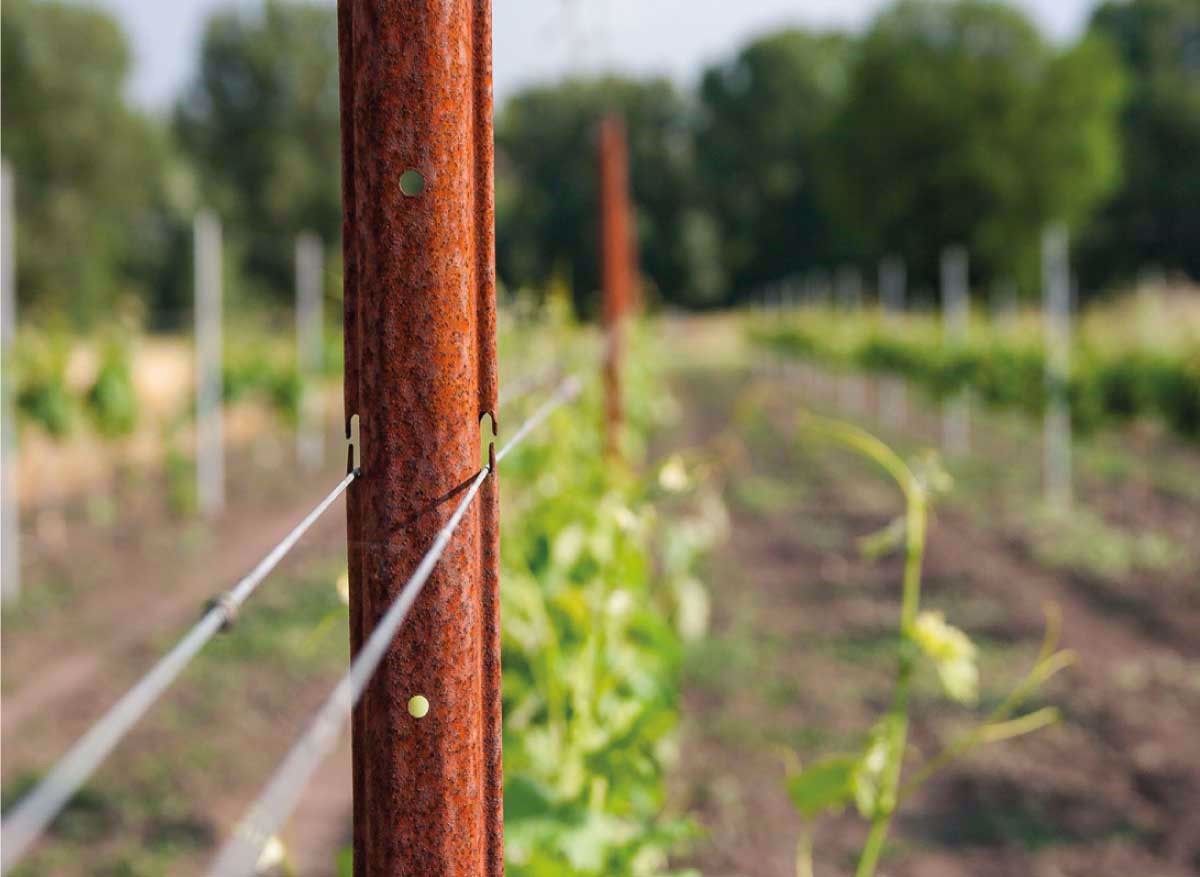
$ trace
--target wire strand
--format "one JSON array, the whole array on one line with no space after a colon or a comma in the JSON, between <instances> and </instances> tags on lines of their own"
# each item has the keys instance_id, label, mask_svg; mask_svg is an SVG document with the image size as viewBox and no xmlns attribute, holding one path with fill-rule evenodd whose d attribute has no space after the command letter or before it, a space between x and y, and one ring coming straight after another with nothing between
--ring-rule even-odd
<instances>
[{"instance_id":1,"label":"wire strand","mask_svg":"<svg viewBox=\"0 0 1200 877\"><path fill-rule=\"evenodd\" d=\"M263 847L293 811L304 789L319 766L335 746L353 707L358 701L400 627L407 617L469 507L492 470L485 465L475 476L466 493L397 597L375 628L312 721L278 767L261 794L219 853L209 872L209 877L241 877L252 872ZM496 455L497 464L556 408L578 396L581 386L579 380L572 376L563 380L551 397L530 416Z\"/></svg>"},{"instance_id":2,"label":"wire strand","mask_svg":"<svg viewBox=\"0 0 1200 877\"><path fill-rule=\"evenodd\" d=\"M555 408L575 398L581 390L581 384L578 378L574 376L568 376L560 383L555 391L522 425L509 440L496 454L496 460L497 464L531 431L541 424Z\"/></svg>"},{"instance_id":3,"label":"wire strand","mask_svg":"<svg viewBox=\"0 0 1200 877\"><path fill-rule=\"evenodd\" d=\"M24 855L53 819L212 637L234 619L238 610L311 526L359 475L356 471L349 474L244 577L229 591L215 600L199 620L164 657L91 727L59 761L48 775L6 815L0 828L0 874L7 873Z\"/></svg>"},{"instance_id":4,"label":"wire strand","mask_svg":"<svg viewBox=\"0 0 1200 877\"><path fill-rule=\"evenodd\" d=\"M562 370L558 364L540 371L524 375L501 387L498 397L497 407L502 408L526 396L551 384L560 377Z\"/></svg>"}]
</instances>

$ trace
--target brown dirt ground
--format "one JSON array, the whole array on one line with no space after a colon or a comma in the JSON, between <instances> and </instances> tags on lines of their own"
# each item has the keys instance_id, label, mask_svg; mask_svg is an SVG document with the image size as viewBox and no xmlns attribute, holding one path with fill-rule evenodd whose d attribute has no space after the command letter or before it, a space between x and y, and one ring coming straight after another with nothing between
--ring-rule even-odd
<instances>
[{"instance_id":1,"label":"brown dirt ground","mask_svg":"<svg viewBox=\"0 0 1200 877\"><path fill-rule=\"evenodd\" d=\"M982 701L996 703L1028 667L1039 646L1047 600L1062 608L1064 645L1078 653L1078 665L1053 680L1038 702L1059 706L1065 719L1050 730L976 751L923 786L901 811L879 873L891 875L1162 875L1200 874L1200 645L1200 560L1200 505L1180 498L1179 485L1153 483L1145 460L1199 477L1200 457L1191 448L1164 447L1158 438L1121 437L1123 453L1135 462L1112 476L1095 476L1082 456L1078 505L1098 511L1111 525L1165 533L1186 549L1166 568L1113 573L1046 567L1037 558L1038 525L1029 523L1041 450L1032 428L977 421L975 444L989 464L967 461L956 466L957 491L934 513L922 600L971 634L981 649ZM785 749L805 760L855 745L889 701L900 560L866 561L855 550L854 539L885 525L898 510L898 493L870 467L842 452L795 442L792 414L803 401L820 410L834 398L833 383L772 367L753 375L696 371L677 384L687 417L680 431L717 455L732 520L731 537L712 562L713 634L689 661L682 753L673 791L677 805L693 810L706 833L697 850L683 862L709 875L793 875L799 822L784 792ZM918 685L908 770L964 726L971 714L939 697L934 681ZM845 813L817 825L816 860L818 876L852 873L865 832L857 816ZM892 438L908 450L937 436L937 415L913 398L908 432ZM874 405L875 383L869 381L868 410Z\"/></svg>"},{"instance_id":2,"label":"brown dirt ground","mask_svg":"<svg viewBox=\"0 0 1200 877\"><path fill-rule=\"evenodd\" d=\"M208 599L238 581L341 477L335 449L330 451L328 467L308 478L282 477L294 470L291 436L274 431L229 452L228 508L212 525L170 513L161 473L126 472L110 495L32 511L24 522L24 595L17 610L6 609L3 649L2 769L6 800L31 776L48 768L200 615ZM67 815L22 868L29 874L198 874L329 691L345 661L345 615L333 597L330 614L310 625L314 656L293 670L287 660L308 642L277 650L268 642L240 641L242 622L210 646L108 760ZM345 741L314 781L284 836L292 861L306 874L333 874L336 851L345 844L350 812L349 747ZM344 564L344 513L340 502L334 505L246 606L245 621L259 611L289 613L301 589L333 592L333 579ZM220 647L252 651L249 661L222 660L208 654Z\"/></svg>"}]
</instances>

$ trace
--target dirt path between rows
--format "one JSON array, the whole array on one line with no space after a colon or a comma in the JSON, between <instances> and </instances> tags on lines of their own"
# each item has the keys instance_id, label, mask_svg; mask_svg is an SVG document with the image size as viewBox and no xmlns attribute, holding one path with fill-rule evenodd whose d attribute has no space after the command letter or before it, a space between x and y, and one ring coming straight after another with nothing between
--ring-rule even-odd
<instances>
[{"instance_id":1,"label":"dirt path between rows","mask_svg":"<svg viewBox=\"0 0 1200 877\"><path fill-rule=\"evenodd\" d=\"M342 475L332 453L324 471L300 478L271 444L230 454L228 508L212 525L170 515L163 503L163 487L149 480L116 497L116 521L99 527L79 503L65 510L62 534L47 545L36 528L27 534L26 602L6 619L3 642L4 698L0 713L6 794L51 764L161 656L202 612L210 598L232 586L335 485ZM242 659L228 658L179 680L104 766L68 824L57 830L30 863L33 874L156 873L169 858L171 873L200 873L332 686L339 663L302 665L292 670L262 649L297 649L254 630L248 643L239 624L231 640L219 636L201 656L222 648L247 651ZM351 810L348 740L311 783L284 835L290 859L302 874L334 874L337 851L346 844ZM262 585L247 609L280 613L289 605L289 585L312 590L312 570L335 570L344 554L345 514L339 499ZM299 637L321 635L328 644L346 635L337 611Z\"/></svg>"},{"instance_id":2,"label":"dirt path between rows","mask_svg":"<svg viewBox=\"0 0 1200 877\"><path fill-rule=\"evenodd\" d=\"M968 631L980 647L985 700L1000 697L1027 668L1039 644L1047 601L1062 608L1064 645L1078 652L1078 666L1051 684L1044 699L1064 711L1063 723L1036 736L985 749L935 778L905 806L880 873L929 877L960 875L1186 875L1200 873L1200 703L1200 639L1194 635L1196 569L1177 568L1163 575L1163 587L1138 597L1154 614L1180 623L1148 628L1144 615L1124 611L1091 575L1043 568L1007 521L989 517L985 496L982 507L948 504L934 517L926 566L925 603ZM706 838L685 863L712 875L793 875L799 823L784 792L785 749L806 760L855 745L886 706L890 689L899 561L867 562L855 550L854 539L885 525L898 508L897 494L875 472L842 454L802 447L787 438L793 402L775 374L765 392L749 389L758 379L700 372L677 382L683 410L690 413L680 432L706 448L721 447L721 475L732 518L732 536L711 563L714 633L689 662L682 757L675 785L676 802L696 812ZM964 710L948 705L929 683L915 695L912 766L965 726ZM821 822L816 838L818 876L850 874L864 833L857 816L846 814ZM1142 516L1174 516L1178 502L1166 498L1142 504ZM764 418L745 420L747 400L765 410ZM1143 525L1179 529L1179 521L1150 519Z\"/></svg>"},{"instance_id":3,"label":"dirt path between rows","mask_svg":"<svg viewBox=\"0 0 1200 877\"><path fill-rule=\"evenodd\" d=\"M210 540L221 549L208 552L203 566L181 572L149 562L145 569L132 572L126 582L169 581L175 590L146 604L136 597L107 590L80 596L71 608L70 615L87 618L92 629L109 628L111 634L93 633L89 636L90 646L71 635L71 618L63 615L46 624L36 639L19 638L4 655L8 671L18 678L11 693L5 694L0 729L5 737L19 732L22 725L69 699L74 701L74 712L81 713L79 699L92 689L98 672L125 663L137 649L161 634L183 629L201 615L209 599L244 576L299 519L321 496L315 494L284 512L273 510L248 529L231 519L220 524ZM325 545L335 541L344 524L340 509L333 509L310 533L310 538ZM65 649L78 648L59 657Z\"/></svg>"},{"instance_id":4,"label":"dirt path between rows","mask_svg":"<svg viewBox=\"0 0 1200 877\"><path fill-rule=\"evenodd\" d=\"M337 471L333 470L284 491L274 490L264 496L236 495L225 513L212 524L164 520L153 498L131 499L119 522L107 533L77 521L62 537L63 545L43 560L43 567L69 567L79 558L88 558L88 570L70 569L76 580L64 604L5 634L3 650L5 685L0 731L6 739L32 718L53 711L58 703L72 699L72 714L88 713L78 699L108 692L109 684L91 685L102 670L117 669L158 635L181 631L204 611L208 600L232 586L275 545L329 489L325 482L336 483ZM294 555L281 564L279 576L297 568L304 557L336 545L344 532L344 513L340 501L316 523ZM234 467L236 475L254 466L253 460L239 459Z\"/></svg>"}]
</instances>

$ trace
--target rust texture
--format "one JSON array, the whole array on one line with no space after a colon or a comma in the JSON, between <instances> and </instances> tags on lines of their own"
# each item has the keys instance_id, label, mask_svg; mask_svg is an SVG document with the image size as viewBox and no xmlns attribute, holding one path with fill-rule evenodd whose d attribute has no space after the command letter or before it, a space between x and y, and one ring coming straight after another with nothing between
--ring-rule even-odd
<instances>
[{"instance_id":1,"label":"rust texture","mask_svg":"<svg viewBox=\"0 0 1200 877\"><path fill-rule=\"evenodd\" d=\"M346 418L358 414L362 476L348 493L351 646L356 652L434 540L468 481L479 471L483 415L496 427L495 292L490 0L338 0L344 221ZM497 537L498 497L495 476L488 478L359 704L352 719L355 875L502 875L503 869ZM429 713L417 720L406 706L416 694L429 699Z\"/></svg>"},{"instance_id":2,"label":"rust texture","mask_svg":"<svg viewBox=\"0 0 1200 877\"><path fill-rule=\"evenodd\" d=\"M631 210L628 187L628 163L625 127L620 117L611 113L601 121L599 139L600 217L603 303L602 314L606 337L603 370L605 394L605 450L610 457L621 458L620 438L624 421L621 384L624 347L625 317L630 304L634 277L634 246L630 231Z\"/></svg>"}]
</instances>

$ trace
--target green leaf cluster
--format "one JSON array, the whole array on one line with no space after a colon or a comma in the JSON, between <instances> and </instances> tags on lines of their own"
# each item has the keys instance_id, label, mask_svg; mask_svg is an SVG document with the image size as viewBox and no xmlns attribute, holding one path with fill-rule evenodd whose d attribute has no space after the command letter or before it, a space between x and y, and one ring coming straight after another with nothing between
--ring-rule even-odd
<instances>
[{"instance_id":1,"label":"green leaf cluster","mask_svg":"<svg viewBox=\"0 0 1200 877\"><path fill-rule=\"evenodd\" d=\"M133 379L130 349L127 341L114 337L105 342L100 354L100 361L96 377L86 396L87 408L97 432L105 438L114 438L131 434L136 426L138 417L138 402Z\"/></svg>"},{"instance_id":2,"label":"green leaf cluster","mask_svg":"<svg viewBox=\"0 0 1200 877\"><path fill-rule=\"evenodd\" d=\"M695 576L697 564L724 528L723 509L715 507L680 459L655 469L639 461L646 431L669 411L658 399L665 392L643 355L648 346L638 341L626 374L629 466L606 461L602 446L602 398L590 364L580 367L590 377L581 401L558 412L507 459L500 472L505 510L501 539L506 852L510 875L665 874L669 852L693 832L688 822L666 811L665 776L675 757L682 650L685 637L703 629L707 599ZM579 337L565 328L555 335L556 350L580 349ZM690 512L666 515L668 502L695 506ZM531 357L540 344L507 341ZM541 402L534 391L528 404Z\"/></svg>"},{"instance_id":3,"label":"green leaf cluster","mask_svg":"<svg viewBox=\"0 0 1200 877\"><path fill-rule=\"evenodd\" d=\"M14 393L18 414L39 426L52 437L61 438L71 430L78 412L78 402L68 386L67 369L71 345L66 337L57 333L25 333L19 336L11 354L5 363L6 392Z\"/></svg>"},{"instance_id":4,"label":"green leaf cluster","mask_svg":"<svg viewBox=\"0 0 1200 877\"><path fill-rule=\"evenodd\" d=\"M1047 383L1044 347L1002 331L975 329L966 343L949 344L934 322L910 318L903 327L884 326L872 318L848 319L842 314L813 310L796 319L752 324L751 337L778 352L843 368L904 376L940 399L969 387L984 403L1036 415L1044 411L1054 388ZM1138 418L1158 419L1182 437L1200 440L1200 343L1199 339L1160 349L1078 343L1072 352L1070 372L1062 389L1075 427L1084 432Z\"/></svg>"}]
</instances>

